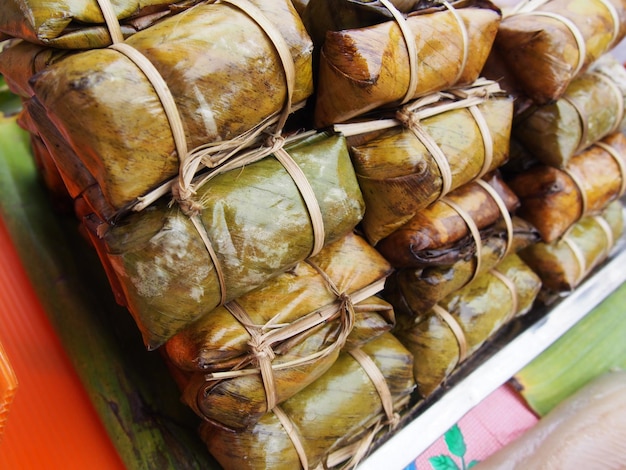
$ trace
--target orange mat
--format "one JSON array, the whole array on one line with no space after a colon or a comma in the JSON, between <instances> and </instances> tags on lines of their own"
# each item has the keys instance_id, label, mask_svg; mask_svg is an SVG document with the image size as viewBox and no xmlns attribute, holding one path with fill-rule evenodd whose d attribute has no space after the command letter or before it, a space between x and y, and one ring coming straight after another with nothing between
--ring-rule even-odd
<instances>
[{"instance_id":1,"label":"orange mat","mask_svg":"<svg viewBox=\"0 0 626 470\"><path fill-rule=\"evenodd\" d=\"M0 219L0 340L17 378L18 384L0 439L0 469L91 470L116 470L124 467L66 354L43 310L18 257L4 223Z\"/></svg>"}]
</instances>

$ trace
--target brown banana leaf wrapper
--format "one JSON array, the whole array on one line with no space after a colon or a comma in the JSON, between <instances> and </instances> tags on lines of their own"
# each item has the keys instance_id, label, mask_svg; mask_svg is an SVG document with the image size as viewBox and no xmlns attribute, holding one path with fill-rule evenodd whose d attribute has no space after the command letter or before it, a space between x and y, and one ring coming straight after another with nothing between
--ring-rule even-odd
<instances>
[{"instance_id":1,"label":"brown banana leaf wrapper","mask_svg":"<svg viewBox=\"0 0 626 470\"><path fill-rule=\"evenodd\" d=\"M31 118L29 113L22 108L17 118L18 125L28 131L30 139L30 148L37 170L37 174L44 186L47 190L54 208L60 212L68 214L72 212L73 202L71 197L68 192L62 176L58 170L53 160L48 146L38 133L35 125ZM22 106L25 100L21 100Z\"/></svg>"},{"instance_id":2,"label":"brown banana leaf wrapper","mask_svg":"<svg viewBox=\"0 0 626 470\"><path fill-rule=\"evenodd\" d=\"M514 77L525 95L539 105L547 104L561 97L573 79L588 69L590 65L615 46L626 35L626 0L607 0L616 13L615 18L603 0L567 0L533 1L529 2L519 2L519 6L526 4L519 12L513 11L503 17L494 44L494 48ZM526 11L536 4L540 5L532 11Z\"/></svg>"},{"instance_id":3,"label":"brown banana leaf wrapper","mask_svg":"<svg viewBox=\"0 0 626 470\"><path fill-rule=\"evenodd\" d=\"M97 181L108 204L119 210L179 173L180 159L188 158L177 151L170 124L154 87L137 65L115 49L105 48L70 55L37 73L30 82L36 96L47 112L50 121L68 141L81 162L74 165L79 173L83 165ZM181 15L164 20L129 38L123 43L140 52L154 65L170 90L181 118L187 148L180 152L189 152L203 145L232 140L282 111L286 104L287 86L284 66L266 32L247 14L227 3L198 4ZM291 3L285 0L254 0L253 2L276 28L288 46L296 70L292 100L294 105L305 101L313 91L311 65L312 43Z\"/></svg>"},{"instance_id":4,"label":"brown banana leaf wrapper","mask_svg":"<svg viewBox=\"0 0 626 470\"><path fill-rule=\"evenodd\" d=\"M396 268L413 268L442 265L451 265L461 259L469 259L475 255L477 246L468 224L459 212L444 200L450 200L467 214L481 233L481 238L487 237L485 231L491 231L494 225L504 217L499 205L487 190L475 181L466 184L449 193L446 198L437 201L419 212L408 222L376 245L379 252ZM483 180L494 189L509 212L514 212L519 204L518 198L504 182L497 171L484 176Z\"/></svg>"},{"instance_id":5,"label":"brown banana leaf wrapper","mask_svg":"<svg viewBox=\"0 0 626 470\"><path fill-rule=\"evenodd\" d=\"M624 110L626 98L626 70L613 58L614 66L609 68L610 73L603 73L601 68L595 67L573 80L559 99L554 102L529 109L515 120L512 134L539 160L544 164L562 168L566 166L572 156L582 151L597 141L621 128L624 120Z\"/></svg>"},{"instance_id":6,"label":"brown banana leaf wrapper","mask_svg":"<svg viewBox=\"0 0 626 470\"><path fill-rule=\"evenodd\" d=\"M207 183L197 188L196 201L202 208L196 216L189 217L176 205L170 207L167 201L161 201L138 213L131 213L116 225L107 226L89 217L85 218L104 265L108 265L113 285L119 283L126 304L134 318L149 348L156 347L222 303L238 298L310 256L316 243L328 244L350 233L362 218L364 205L344 137L336 134L319 133L290 144L284 148L306 177L322 214L324 239L316 238L309 209L295 181L274 156L269 156L248 165L219 174ZM216 263L210 255L204 235L215 253ZM218 267L223 274L224 292L220 287Z\"/></svg>"},{"instance_id":7,"label":"brown banana leaf wrapper","mask_svg":"<svg viewBox=\"0 0 626 470\"><path fill-rule=\"evenodd\" d=\"M389 9L379 1L363 0L309 0L306 7L303 11L303 20L316 46L321 46L327 31L335 31L359 28L376 24L386 21L393 20L393 15ZM390 0L390 2L398 11L406 14L427 9L431 11L438 10L431 0ZM449 3L455 7L469 2L454 0Z\"/></svg>"},{"instance_id":8,"label":"brown banana leaf wrapper","mask_svg":"<svg viewBox=\"0 0 626 470\"><path fill-rule=\"evenodd\" d=\"M542 278L543 288L547 295L570 292L586 279L595 267L607 258L615 244L623 232L623 208L620 201L612 201L601 214L593 216L586 216L574 224L564 237L551 243L541 242L520 251L520 257Z\"/></svg>"},{"instance_id":9,"label":"brown banana leaf wrapper","mask_svg":"<svg viewBox=\"0 0 626 470\"><path fill-rule=\"evenodd\" d=\"M55 126L51 125L45 110L37 99L25 99L23 103L25 112L21 115L25 118L20 120L19 124L33 135L37 135L48 150L46 157L46 167L50 172L54 172L55 168L68 196L76 202L80 200L80 204L87 206L81 213L96 213L101 219L108 220L115 218L117 214L116 209L110 206L104 198L100 187L97 182L81 162L67 141ZM63 191L59 187L57 191Z\"/></svg>"},{"instance_id":10,"label":"brown banana leaf wrapper","mask_svg":"<svg viewBox=\"0 0 626 470\"><path fill-rule=\"evenodd\" d=\"M360 363L349 352L343 352L327 372L296 395L279 406L279 410L293 425L292 433L295 437L289 436L276 411L265 414L254 426L240 432L207 421L202 424L200 432L210 452L224 468L250 469L265 468L290 470L304 467L291 439L296 439L301 445L309 468L314 468L323 461L330 467L327 457L336 451L360 439L369 432L374 432L387 422L381 398L372 380ZM382 375L390 394L392 409L397 412L404 408L414 387L412 375L412 356L391 333L386 333L366 343L360 350L373 361Z\"/></svg>"},{"instance_id":11,"label":"brown banana leaf wrapper","mask_svg":"<svg viewBox=\"0 0 626 470\"><path fill-rule=\"evenodd\" d=\"M54 0L50 1L34 0L8 0L0 11L0 32L7 37L20 38L30 42L58 48L77 49L88 49L104 47L111 44L111 36L104 22L103 13L96 1L74 0ZM175 2L160 0L134 1L133 0L110 2L123 34L127 37L166 17L180 12L199 2L190 0Z\"/></svg>"},{"instance_id":12,"label":"brown banana leaf wrapper","mask_svg":"<svg viewBox=\"0 0 626 470\"><path fill-rule=\"evenodd\" d=\"M361 237L353 233L349 233L341 239L329 244L309 260L298 263L294 268L273 278L260 287L236 300L237 305L244 310L249 318L245 325L224 306L219 307L170 339L165 346L169 359L179 368L190 371L207 371L226 370L255 362L256 350L252 345L261 340L268 345L288 343L292 336L303 337L309 329L305 326L296 329L292 324L303 317L320 317L319 321L306 324L313 328L323 321L337 319L346 304L342 297L356 295L354 303L358 303L382 290L385 280L392 272L391 265ZM393 323L393 314L385 324Z\"/></svg>"},{"instance_id":13,"label":"brown banana leaf wrapper","mask_svg":"<svg viewBox=\"0 0 626 470\"><path fill-rule=\"evenodd\" d=\"M397 22L392 20L361 28L327 31L320 55L314 120L316 126L321 127L346 121L372 110L387 106L398 106L408 94L406 101L455 86L469 85L477 79L491 49L501 17L500 9L485 1L463 3L463 8L456 9L454 13L446 9L425 10L407 16L406 23L415 40L417 69L414 91L409 91L411 72L409 50ZM464 63L465 49L464 36L456 15L461 18L467 32L469 52Z\"/></svg>"},{"instance_id":14,"label":"brown banana leaf wrapper","mask_svg":"<svg viewBox=\"0 0 626 470\"><path fill-rule=\"evenodd\" d=\"M318 325L316 330L302 338L294 338L285 342L272 351L259 350L258 355L259 363L264 352L270 354L272 371L268 376L261 372L263 366L259 364L242 365L243 369L205 374L197 372L191 375L183 393L183 401L202 418L219 423L233 429L242 429L252 426L270 409L293 396L328 370L337 359L343 342L345 350L352 350L354 345L362 345L390 330L392 326L393 310L388 303L377 297L371 297L354 306L354 327L347 318L349 314L346 310L341 312L341 318ZM346 341L343 334L350 332Z\"/></svg>"},{"instance_id":15,"label":"brown banana leaf wrapper","mask_svg":"<svg viewBox=\"0 0 626 470\"><path fill-rule=\"evenodd\" d=\"M517 214L527 220L539 230L543 241L549 243L558 239L576 222L583 216L601 212L612 201L619 198L624 193L623 186L625 177L623 167L626 162L626 137L618 132L606 137L583 152L572 157L565 169L544 165L533 166L526 171L514 176L507 182L522 202Z\"/></svg>"},{"instance_id":16,"label":"brown banana leaf wrapper","mask_svg":"<svg viewBox=\"0 0 626 470\"><path fill-rule=\"evenodd\" d=\"M57 49L27 42L18 40L12 40L4 43L4 47L0 47L0 73L5 79L10 90L15 94L23 98L29 98L33 96L34 92L31 87L30 82L31 78L38 72L70 55L76 53L76 51Z\"/></svg>"},{"instance_id":17,"label":"brown banana leaf wrapper","mask_svg":"<svg viewBox=\"0 0 626 470\"><path fill-rule=\"evenodd\" d=\"M449 266L432 266L419 269L403 269L397 270L388 278L383 294L384 298L392 304L395 311L400 311L408 315L414 312L422 312L427 310L447 296L467 285L477 276L497 266L507 253L516 253L529 246L540 241L540 236L536 229L523 219L515 216L512 219L513 231L512 244L508 246L508 234L505 224L499 223L491 233L481 241L480 262L474 257L467 259L462 259Z\"/></svg>"},{"instance_id":18,"label":"brown banana leaf wrapper","mask_svg":"<svg viewBox=\"0 0 626 470\"><path fill-rule=\"evenodd\" d=\"M335 130L341 130L348 135L352 158L367 208L362 225L363 232L373 245L406 223L417 213L444 195L444 189L453 190L504 164L508 159L513 106L511 97L499 92L497 84L489 82L495 92L484 97L464 100L465 95L444 94L433 104L419 105L420 100L414 103L416 107L409 113L419 119L420 131L428 134L428 138L420 137L396 118L335 126ZM444 173L437 160L427 146L435 143L445 157L449 173ZM395 124L391 128L379 131L368 131L352 136L345 131L356 132L362 125L364 130L377 123ZM483 83L474 90L468 88L467 93L487 91L488 83ZM473 113L479 113L487 126L483 128ZM477 100L484 100L479 104L470 105ZM457 104L459 109L447 109ZM420 118L421 113L428 117Z\"/></svg>"},{"instance_id":19,"label":"brown banana leaf wrapper","mask_svg":"<svg viewBox=\"0 0 626 470\"><path fill-rule=\"evenodd\" d=\"M456 369L461 362L473 354L504 325L513 318L528 313L541 289L541 280L520 258L517 254L510 254L494 269L507 279L511 286L506 283L492 271L485 272L468 285L443 299L436 305L450 314L462 332L465 351L461 352L461 343L449 325L435 309L424 311L416 311L411 315L397 313L398 326L394 333L414 356L414 374L419 393L424 397L431 395Z\"/></svg>"}]
</instances>

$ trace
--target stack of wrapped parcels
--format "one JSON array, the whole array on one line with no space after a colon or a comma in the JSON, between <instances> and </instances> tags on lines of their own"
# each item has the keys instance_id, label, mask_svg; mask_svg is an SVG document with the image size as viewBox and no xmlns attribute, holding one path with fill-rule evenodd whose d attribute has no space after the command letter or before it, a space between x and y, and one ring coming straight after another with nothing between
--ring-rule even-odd
<instances>
[{"instance_id":1,"label":"stack of wrapped parcels","mask_svg":"<svg viewBox=\"0 0 626 470\"><path fill-rule=\"evenodd\" d=\"M53 199L67 202L99 255L117 301L128 308L148 349L162 351L185 402L201 419L199 434L223 468L354 468L380 437L400 426L403 414L438 389L472 355L510 321L530 311L542 291L566 292L574 288L607 256L622 232L621 196L625 190L626 138L621 132L626 96L626 72L607 53L626 35L626 0L530 0L505 10L486 0L189 0L176 3L96 0L80 2L10 1L0 12L0 72L24 103L19 123L30 132L34 158Z\"/></svg>"}]
</instances>

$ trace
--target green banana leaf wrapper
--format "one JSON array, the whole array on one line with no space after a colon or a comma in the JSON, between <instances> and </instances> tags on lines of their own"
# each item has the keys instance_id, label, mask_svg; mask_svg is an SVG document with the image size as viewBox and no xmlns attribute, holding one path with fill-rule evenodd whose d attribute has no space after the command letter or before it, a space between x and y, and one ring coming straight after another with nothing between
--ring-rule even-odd
<instances>
[{"instance_id":1,"label":"green banana leaf wrapper","mask_svg":"<svg viewBox=\"0 0 626 470\"><path fill-rule=\"evenodd\" d=\"M522 92L536 104L547 104L561 97L573 79L588 69L594 62L619 43L626 33L626 0L609 0L616 14L615 19L603 0L563 0L537 1L526 2L526 7L519 11L504 15L500 25L493 46L499 57L515 79ZM576 36L585 46L579 46ZM578 32L574 34L568 23ZM532 5L540 5L533 9Z\"/></svg>"},{"instance_id":2,"label":"green banana leaf wrapper","mask_svg":"<svg viewBox=\"0 0 626 470\"><path fill-rule=\"evenodd\" d=\"M527 313L532 307L541 288L541 280L521 259L517 254L510 254L494 269L510 281L514 287L515 293L498 277L491 271L485 272L469 284L440 301L437 305L449 313L456 321L463 333L467 347L465 358L462 358L459 341L451 328L435 310L415 311L410 316L397 311L397 328L392 331L414 356L414 374L419 393L424 397L430 396L456 369L462 361L473 354L490 338L511 319Z\"/></svg>"},{"instance_id":3,"label":"green banana leaf wrapper","mask_svg":"<svg viewBox=\"0 0 626 470\"><path fill-rule=\"evenodd\" d=\"M361 439L363 434L378 429L377 425L385 424L386 418L381 398L371 379L361 365L350 353L344 352L327 372L299 393L282 404L280 408L293 424L295 434L302 445L309 468L314 468L326 460L333 452ZM265 468L292 470L303 466L292 441L275 412L264 414L257 424L244 431L235 431L208 421L201 425L201 436L205 441L210 452L224 468L250 469ZM391 395L395 412L404 408L415 385L412 376L412 356L391 333L385 333L362 346L359 350L371 358L384 378Z\"/></svg>"},{"instance_id":4,"label":"green banana leaf wrapper","mask_svg":"<svg viewBox=\"0 0 626 470\"><path fill-rule=\"evenodd\" d=\"M377 122L395 123L389 129L366 132L348 137L353 161L367 208L362 225L364 233L370 242L374 245L410 220L418 212L434 202L443 195L444 177L437 161L422 139L396 118ZM512 99L500 91L496 83L490 82L494 91L492 95L487 89L488 83L477 84L476 90L468 89L467 94L484 90L487 94L472 110L470 102L463 106L464 95L443 94L434 104L427 103L410 110L418 118L421 112L428 116L419 120L421 128L439 148L445 157L450 170L449 190L453 190L504 164L508 159L513 107ZM360 123L335 126L335 129L354 129L357 133L359 127L377 123L373 120ZM485 136L472 112L478 111L486 122ZM457 103L459 109L447 109ZM487 147L486 141L491 142L491 147ZM488 148L493 150L487 156Z\"/></svg>"},{"instance_id":5,"label":"green banana leaf wrapper","mask_svg":"<svg viewBox=\"0 0 626 470\"><path fill-rule=\"evenodd\" d=\"M0 33L6 37L19 38L29 42L58 48L75 49L88 49L105 47L111 44L111 36L104 22L103 13L96 1L78 0L55 0L51 1L31 0L8 0L0 11ZM174 15L196 4L198 0L188 0L177 2L159 0L135 1L129 0L111 2L113 10L122 30L123 35L127 37L166 17Z\"/></svg>"},{"instance_id":6,"label":"green banana leaf wrapper","mask_svg":"<svg viewBox=\"0 0 626 470\"><path fill-rule=\"evenodd\" d=\"M606 259L617 241L623 233L623 209L621 201L612 201L602 213L595 216L585 216L573 225L565 237L550 243L540 242L521 250L519 256L542 278L543 286L547 298L551 294L557 294L570 292L586 279L596 266Z\"/></svg>"},{"instance_id":7,"label":"green banana leaf wrapper","mask_svg":"<svg viewBox=\"0 0 626 470\"><path fill-rule=\"evenodd\" d=\"M411 72L409 50L398 24L392 19L367 26L349 29L327 30L321 47L314 116L315 126L321 127L346 121L372 110L387 106L396 106L409 94L409 100L455 86L469 85L478 78L491 49L501 17L500 10L488 1L460 2L454 13L443 7L423 10L407 15L406 24L415 39L417 68L417 84L414 91L410 92ZM461 18L467 32L469 51L464 64L464 35L456 15Z\"/></svg>"},{"instance_id":8,"label":"green banana leaf wrapper","mask_svg":"<svg viewBox=\"0 0 626 470\"><path fill-rule=\"evenodd\" d=\"M81 173L86 171L97 181L105 201L115 211L119 211L179 173L180 161L188 156L177 152L170 123L154 87L137 65L115 49L104 48L69 55L38 72L30 81L35 97L46 110L49 126L55 126L74 151L66 157L73 161L56 166L74 166L73 179L85 178ZM281 112L287 103L287 84L284 67L274 44L263 29L247 14L227 3L198 4L177 17L166 19L127 39L124 43L143 54L157 69L174 98L186 139L187 152L208 144L233 140ZM275 27L287 44L296 70L292 97L293 109L303 103L313 93L312 70L312 43L291 3L285 0L253 0L255 4Z\"/></svg>"},{"instance_id":9,"label":"green banana leaf wrapper","mask_svg":"<svg viewBox=\"0 0 626 470\"><path fill-rule=\"evenodd\" d=\"M350 350L379 336L393 327L393 311L390 305L381 299L373 296L354 306L354 326L346 319L347 314L342 312L341 318L319 325L316 330L303 337L285 341L270 353L272 370L271 379L261 375L261 364L242 364L242 368L222 373L218 372L208 374L200 373L190 374L182 395L183 401L201 417L233 429L243 430L255 424L268 410L292 397L327 371L337 359L343 342L343 349ZM346 341L342 336L350 330ZM262 350L258 355L260 361Z\"/></svg>"},{"instance_id":10,"label":"green banana leaf wrapper","mask_svg":"<svg viewBox=\"0 0 626 470\"><path fill-rule=\"evenodd\" d=\"M110 276L112 285L132 314L149 348L158 347L172 336L220 305L223 293L225 302L238 298L308 257L314 246L314 233L308 207L305 203L298 187L287 171L273 155L245 166L221 173L197 190L196 201L203 206L198 216L223 273L225 290L221 292L218 271L199 230L179 207L162 201L139 212L131 213L116 225L108 225L88 215L83 218ZM300 168L311 186L323 219L324 245L338 240L353 230L362 218L364 205L344 137L338 134L318 133L288 145L285 149Z\"/></svg>"},{"instance_id":11,"label":"green banana leaf wrapper","mask_svg":"<svg viewBox=\"0 0 626 470\"><path fill-rule=\"evenodd\" d=\"M458 211L442 199L416 213L414 217L390 235L381 240L375 247L391 264L394 268L421 268L429 266L449 266L461 259L474 257L477 245L465 220ZM474 180L449 193L446 198L461 208L472 220L481 233L492 230L494 225L504 217L500 207L490 193ZM482 179L495 190L509 213L513 213L519 205L519 200L496 171L486 175ZM487 237L485 232L480 239Z\"/></svg>"},{"instance_id":12,"label":"green banana leaf wrapper","mask_svg":"<svg viewBox=\"0 0 626 470\"><path fill-rule=\"evenodd\" d=\"M622 128L624 123L624 107L626 103L626 69L613 58L609 63L602 67L597 65L573 80L559 99L546 105L533 107L525 112L514 121L513 134L534 156L544 164L562 168L567 165L571 157L587 148L593 143ZM602 59L609 60L606 54Z\"/></svg>"},{"instance_id":13,"label":"green banana leaf wrapper","mask_svg":"<svg viewBox=\"0 0 626 470\"><path fill-rule=\"evenodd\" d=\"M575 223L586 215L599 213L612 201L621 197L624 176L622 168L626 160L626 138L620 131L602 139L601 144L608 146L615 155L610 154L607 149L594 144L583 152L572 157L564 170L543 164L534 166L525 171L514 176L507 181L510 187L517 195L522 203L517 215L527 220L538 229L544 242L549 243L557 240Z\"/></svg>"},{"instance_id":14,"label":"green banana leaf wrapper","mask_svg":"<svg viewBox=\"0 0 626 470\"><path fill-rule=\"evenodd\" d=\"M431 266L415 269L408 268L395 270L387 280L383 294L384 298L392 304L395 311L400 311L408 315L427 310L450 294L467 285L477 276L497 266L507 253L516 253L525 248L540 241L540 236L536 229L520 217L512 216L513 236L509 247L507 229L504 223L498 223L481 241L481 252L476 256L469 258L463 258L448 266ZM479 264L477 256L481 256Z\"/></svg>"}]
</instances>

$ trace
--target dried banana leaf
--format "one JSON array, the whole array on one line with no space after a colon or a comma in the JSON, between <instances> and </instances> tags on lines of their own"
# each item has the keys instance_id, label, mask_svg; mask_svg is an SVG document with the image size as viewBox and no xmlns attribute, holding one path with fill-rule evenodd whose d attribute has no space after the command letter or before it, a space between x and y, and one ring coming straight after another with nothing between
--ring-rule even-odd
<instances>
[{"instance_id":1,"label":"dried banana leaf","mask_svg":"<svg viewBox=\"0 0 626 470\"><path fill-rule=\"evenodd\" d=\"M282 110L286 103L287 85L284 66L266 32L248 15L226 2L198 5L175 17L167 19L127 39L124 43L143 54L158 70L174 98L182 123L187 149L177 151L170 124L154 87L137 65L115 49L107 48L73 54L37 73L30 82L35 94L46 110L50 120L66 138L81 162L76 167L84 166L97 181L106 200L113 208L121 209L161 183L179 174L180 160L188 157L184 153L203 145L235 138ZM253 2L276 28L288 45L296 69L292 100L294 104L303 102L312 94L311 41L289 0L254 0Z\"/></svg>"},{"instance_id":2,"label":"dried banana leaf","mask_svg":"<svg viewBox=\"0 0 626 470\"><path fill-rule=\"evenodd\" d=\"M513 135L539 160L545 164L562 168L567 165L571 157L587 148L593 143L620 129L624 120L624 111L626 99L626 69L622 66L610 68L611 74L602 73L600 68L595 67L573 80L559 99L554 102L529 109L514 122Z\"/></svg>"},{"instance_id":3,"label":"dried banana leaf","mask_svg":"<svg viewBox=\"0 0 626 470\"><path fill-rule=\"evenodd\" d=\"M105 24L102 11L95 0L8 0L0 11L0 33L4 33L7 37L21 38L29 42L60 48L77 49L88 49L108 46L111 42L111 36ZM174 2L167 0L157 0L133 1L127 0L111 2L112 8L125 36L129 36L147 27L163 18L180 12L199 2L192 0Z\"/></svg>"},{"instance_id":4,"label":"dried banana leaf","mask_svg":"<svg viewBox=\"0 0 626 470\"><path fill-rule=\"evenodd\" d=\"M296 184L287 171L273 155L243 167L219 174L197 190L196 200L203 208L197 216L188 216L177 206L171 207L163 201L138 213L129 214L119 224L106 227L97 225L91 229L95 242L103 244L103 263L112 267L123 290L123 294L148 347L154 348L220 304L238 298L308 257L319 239L315 237L309 211ZM321 211L323 222L323 244L331 243L350 233L362 218L364 206L344 137L336 134L318 133L284 147L306 177ZM215 263L202 237L204 230L216 255ZM223 274L224 293L220 287L219 268Z\"/></svg>"},{"instance_id":5,"label":"dried banana leaf","mask_svg":"<svg viewBox=\"0 0 626 470\"><path fill-rule=\"evenodd\" d=\"M406 120L419 119L419 124L411 124L402 118L379 119L335 126L335 130L340 130L348 135L352 158L367 208L362 225L363 232L373 245L407 222L417 213L447 193L504 164L508 158L513 106L511 97L502 93L494 82L476 82L476 88L468 88L457 95L441 94L426 97L399 109L398 114L407 111ZM367 131L368 127L384 124L391 127L378 131ZM486 93L481 96L472 96L481 92ZM432 150L433 143L438 150Z\"/></svg>"},{"instance_id":6,"label":"dried banana leaf","mask_svg":"<svg viewBox=\"0 0 626 470\"><path fill-rule=\"evenodd\" d=\"M219 307L170 339L165 346L169 359L179 368L191 371L205 371L226 370L235 366L240 368L247 364L255 364L260 343L286 350L280 344L303 338L307 331L322 322L336 320L345 306L345 295L352 297L356 307L365 299L382 290L384 282L391 272L391 268L387 261L361 237L350 232L339 240L329 244L310 260L298 263L294 268L273 278L260 287L236 300L237 305L247 314L246 322L242 322L225 306ZM318 317L318 320L296 328L293 324L304 317ZM393 323L393 313L384 323L388 326ZM382 306L378 305L375 310L382 310Z\"/></svg>"},{"instance_id":7,"label":"dried banana leaf","mask_svg":"<svg viewBox=\"0 0 626 470\"><path fill-rule=\"evenodd\" d=\"M623 232L623 209L620 201L612 201L601 214L593 216L585 216L573 225L564 237L551 243L541 242L520 251L519 256L542 278L543 286L547 298L551 294L569 292L579 285L592 271L599 264L607 258L615 244Z\"/></svg>"},{"instance_id":8,"label":"dried banana leaf","mask_svg":"<svg viewBox=\"0 0 626 470\"><path fill-rule=\"evenodd\" d=\"M626 155L626 137L619 132L610 135L581 153L571 158L565 170L545 165L538 165L514 176L507 182L520 199L521 205L517 214L527 220L539 230L543 241L549 243L558 239L577 221L585 215L597 213L606 207L608 203L620 197L624 191Z\"/></svg>"},{"instance_id":9,"label":"dried banana leaf","mask_svg":"<svg viewBox=\"0 0 626 470\"><path fill-rule=\"evenodd\" d=\"M459 209L471 219L478 230L482 232L492 230L494 224L506 216L494 198L482 185L474 181L461 186L430 206L420 211L408 222L378 243L375 248L396 268L423 267L437 265L450 265L461 259L468 259L474 257L477 245L471 230ZM493 172L482 179L493 188L510 214L517 208L519 201L516 196L500 177L497 172ZM486 237L486 233L481 233L481 239Z\"/></svg>"},{"instance_id":10,"label":"dried banana leaf","mask_svg":"<svg viewBox=\"0 0 626 470\"><path fill-rule=\"evenodd\" d=\"M344 352L326 373L295 396L283 403L278 409L263 416L256 425L240 433L210 422L203 423L200 432L210 452L224 468L250 469L266 468L291 470L297 468L307 467L296 451L292 439L296 439L300 443L309 468L314 468L328 457L334 451L350 443L351 439L365 432L378 429L377 425L385 424L386 418L382 400L371 379L359 362L350 353ZM383 377L390 394L392 407L397 411L403 408L414 387L412 376L412 356L391 333L385 334L369 342L359 349L375 363ZM294 426L290 437L281 421L285 417Z\"/></svg>"},{"instance_id":11,"label":"dried banana leaf","mask_svg":"<svg viewBox=\"0 0 626 470\"><path fill-rule=\"evenodd\" d=\"M591 64L616 45L626 35L626 0L532 0L527 2L518 2L519 11L513 11L503 17L494 44L494 48L518 82L524 93L537 104L546 104L560 97L574 78L584 72Z\"/></svg>"},{"instance_id":12,"label":"dried banana leaf","mask_svg":"<svg viewBox=\"0 0 626 470\"><path fill-rule=\"evenodd\" d=\"M183 392L183 400L202 418L219 423L233 429L242 429L252 426L268 411L296 394L328 370L336 360L344 343L344 350L350 350L352 345L367 342L390 330L392 326L393 310L388 303L376 297L371 297L354 306L354 327L348 310L342 309L340 318L317 325L316 329L303 337L285 341L273 349L261 346L257 350L257 363L247 364L244 359L241 369L206 374L196 372L190 376ZM261 372L265 353L270 356L266 367L271 367L271 373ZM349 331L348 342L343 336ZM354 333L356 341L349 341Z\"/></svg>"},{"instance_id":13,"label":"dried banana leaf","mask_svg":"<svg viewBox=\"0 0 626 470\"><path fill-rule=\"evenodd\" d=\"M409 15L406 20L406 26L414 36L416 52L410 56L400 26L393 20L361 28L327 32L320 54L319 70L314 119L316 126L324 126L345 121L384 106L396 106L405 99L409 100L454 86L469 85L477 79L492 46L500 20L500 11L489 2L478 1L457 9L453 12L446 9ZM411 74L411 59L416 61L417 69L413 77L417 81L413 91L408 89L412 85ZM464 26L462 30L457 17L461 19ZM467 43L463 40L467 31Z\"/></svg>"},{"instance_id":14,"label":"dried banana leaf","mask_svg":"<svg viewBox=\"0 0 626 470\"><path fill-rule=\"evenodd\" d=\"M537 230L520 217L512 217L513 234L512 243L508 246L506 225L500 223L481 241L480 262L475 257L468 259L461 259L449 266L431 266L419 269L403 269L397 270L388 278L383 295L393 306L394 310L408 314L425 311L450 294L465 286L477 276L498 265L507 253L516 253L540 240Z\"/></svg>"},{"instance_id":15,"label":"dried banana leaf","mask_svg":"<svg viewBox=\"0 0 626 470\"><path fill-rule=\"evenodd\" d=\"M470 284L450 295L437 304L437 309L415 312L411 315L397 313L398 327L393 332L414 356L414 374L419 393L426 398L449 377L463 360L470 356L512 318L525 314L530 310L541 288L541 280L516 254L510 254L493 270L482 274ZM452 317L449 325L439 311L440 307ZM453 324L462 331L457 338L450 324ZM494 270L509 281L504 281Z\"/></svg>"}]
</instances>

